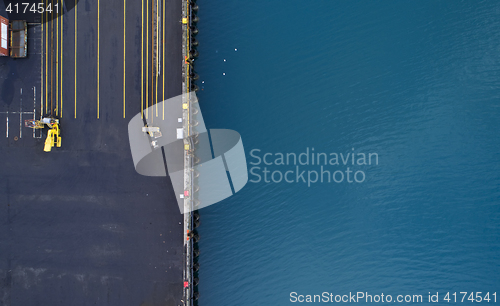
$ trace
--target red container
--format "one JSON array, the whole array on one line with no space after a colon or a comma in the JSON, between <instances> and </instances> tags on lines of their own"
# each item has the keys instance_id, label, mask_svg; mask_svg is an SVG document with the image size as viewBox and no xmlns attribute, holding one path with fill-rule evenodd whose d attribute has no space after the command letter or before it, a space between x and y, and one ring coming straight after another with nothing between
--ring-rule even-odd
<instances>
[{"instance_id":1,"label":"red container","mask_svg":"<svg viewBox=\"0 0 500 306\"><path fill-rule=\"evenodd\" d=\"M9 56L8 48L9 38L9 21L8 19L1 16L0 17L0 56Z\"/></svg>"}]
</instances>

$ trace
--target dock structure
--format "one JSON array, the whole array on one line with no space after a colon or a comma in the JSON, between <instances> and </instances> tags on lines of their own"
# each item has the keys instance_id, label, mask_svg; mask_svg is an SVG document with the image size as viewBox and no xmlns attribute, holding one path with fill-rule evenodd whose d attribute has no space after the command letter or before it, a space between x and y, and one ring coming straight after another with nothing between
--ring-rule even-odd
<instances>
[{"instance_id":1,"label":"dock structure","mask_svg":"<svg viewBox=\"0 0 500 306\"><path fill-rule=\"evenodd\" d=\"M185 304L190 306L194 305L193 260L193 253L194 243L189 234L193 231L193 217L194 209L193 186L193 156L194 146L192 136L192 100L190 95L191 83L190 73L191 65L190 57L191 23L192 15L190 1L185 0L182 6L182 29L183 49L182 51L184 60L183 65L183 80L182 85L183 101L183 116L184 142L184 188L185 192L184 197L184 269L183 273L184 282L184 291L183 293Z\"/></svg>"},{"instance_id":2,"label":"dock structure","mask_svg":"<svg viewBox=\"0 0 500 306\"><path fill-rule=\"evenodd\" d=\"M139 176L133 166L127 130L129 119L142 111L141 102L146 103L146 93L154 91L148 98L150 103L178 96L190 87L183 83L182 45L183 29L180 22L183 3L176 1L135 1L101 0L91 6L68 9L65 1L64 17L54 18L49 14L40 15L40 25L28 25L28 55L26 59L2 58L0 73L0 157L2 176L0 184L0 201L5 207L0 213L0 240L4 244L0 251L0 278L7 280L0 285L0 305L50 305L57 303L68 305L80 304L111 305L192 305L192 286L185 295L183 288L184 281L192 282L191 267L192 250L185 228L192 229L190 219L182 225L185 215L180 215L174 191L168 178ZM36 120L43 116L58 116L61 123L62 148L54 148L52 153L43 152L47 131L25 127L25 119ZM149 119L159 122L164 110L155 107L155 113L149 112ZM190 204L191 187L186 183L186 203ZM136 28L145 41L138 47ZM161 81L155 82L158 65L161 69ZM154 88L151 79L146 84L146 75L155 79ZM137 72L144 75L144 80L138 80ZM153 134L161 132L151 128L148 132ZM5 12L4 4L0 2L0 11Z\"/></svg>"}]
</instances>

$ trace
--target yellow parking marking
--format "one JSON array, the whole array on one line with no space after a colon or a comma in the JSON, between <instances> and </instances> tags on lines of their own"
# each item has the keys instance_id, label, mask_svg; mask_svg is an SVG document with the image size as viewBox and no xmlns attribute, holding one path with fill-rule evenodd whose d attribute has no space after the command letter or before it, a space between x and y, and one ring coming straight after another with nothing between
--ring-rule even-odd
<instances>
[{"instance_id":1,"label":"yellow parking marking","mask_svg":"<svg viewBox=\"0 0 500 306\"><path fill-rule=\"evenodd\" d=\"M157 63L156 72L156 93L155 97L156 101L156 117L158 117L158 79L159 63L159 59L158 61L159 55L159 43L158 38L159 40L158 33L159 27L158 22L159 18L158 3L159 5L158 0L156 0L156 59Z\"/></svg>"},{"instance_id":2,"label":"yellow parking marking","mask_svg":"<svg viewBox=\"0 0 500 306\"><path fill-rule=\"evenodd\" d=\"M146 53L146 103L146 119L148 119L148 114L149 100L148 96L149 90L149 62L149 24L148 26L149 20L149 9L148 11L149 4L149 0L146 0L146 48L147 46Z\"/></svg>"},{"instance_id":3,"label":"yellow parking marking","mask_svg":"<svg viewBox=\"0 0 500 306\"><path fill-rule=\"evenodd\" d=\"M123 35L123 118L127 117L126 116L126 112L125 108L126 102L125 93L126 95L125 83L126 63L125 65L126 53L125 47L126 45L125 41L126 33L126 0L124 0L123 17L123 28L124 26Z\"/></svg>"},{"instance_id":4,"label":"yellow parking marking","mask_svg":"<svg viewBox=\"0 0 500 306\"><path fill-rule=\"evenodd\" d=\"M44 64L43 66L44 61L43 60L44 56L43 51L44 51L43 47L44 39L44 14L41 14L41 39L41 53L40 51L41 57L41 72L40 70L41 76L41 114L39 115L43 116L43 112L44 94L44 83L43 72Z\"/></svg>"},{"instance_id":5,"label":"yellow parking marking","mask_svg":"<svg viewBox=\"0 0 500 306\"><path fill-rule=\"evenodd\" d=\"M154 115L154 108L152 107L154 102L155 101L153 96L154 92L154 85L153 72L155 68L154 63L153 47L154 41L153 22L154 16L153 18L154 9L154 5L153 0L151 0L151 122L153 122L154 118L153 113Z\"/></svg>"},{"instance_id":6,"label":"yellow parking marking","mask_svg":"<svg viewBox=\"0 0 500 306\"><path fill-rule=\"evenodd\" d=\"M55 106L56 116L60 115L59 114L59 19L57 16L57 11L56 13L56 45L55 62L56 88L55 92L56 100L56 108ZM57 4L60 0L56 0Z\"/></svg>"},{"instance_id":7,"label":"yellow parking marking","mask_svg":"<svg viewBox=\"0 0 500 306\"><path fill-rule=\"evenodd\" d=\"M98 14L97 19L97 119L99 119L100 107L100 103L99 99L100 93L100 56L99 58L100 52L100 0L98 0L97 9Z\"/></svg>"},{"instance_id":8,"label":"yellow parking marking","mask_svg":"<svg viewBox=\"0 0 500 306\"><path fill-rule=\"evenodd\" d=\"M46 42L45 47L45 99L45 113L48 113L48 31L49 23L47 22L45 37ZM46 21L48 21L48 12L45 13L46 17ZM46 8L46 3L44 5Z\"/></svg>"},{"instance_id":9,"label":"yellow parking marking","mask_svg":"<svg viewBox=\"0 0 500 306\"><path fill-rule=\"evenodd\" d=\"M143 56L144 50L144 0L142 0L141 3L141 119L143 119L144 103L144 54Z\"/></svg>"},{"instance_id":10,"label":"yellow parking marking","mask_svg":"<svg viewBox=\"0 0 500 306\"><path fill-rule=\"evenodd\" d=\"M189 75L190 69L190 65L188 62L187 67L186 77L187 91L187 102L188 100L187 106L189 105L190 97L190 79ZM187 47L187 52L189 52L190 48L190 34L189 23L187 23L186 26ZM190 121L189 110L187 113L187 134L189 137L190 133ZM189 0L187 0L187 4L189 8Z\"/></svg>"},{"instance_id":11,"label":"yellow parking marking","mask_svg":"<svg viewBox=\"0 0 500 306\"><path fill-rule=\"evenodd\" d=\"M165 102L164 104L165 98L165 0L163 0L163 13L162 20L163 30L162 35L163 33L162 46L162 50L163 68L163 72L162 70L163 78L162 91L163 111L162 120L166 119L165 118Z\"/></svg>"},{"instance_id":12,"label":"yellow parking marking","mask_svg":"<svg viewBox=\"0 0 500 306\"><path fill-rule=\"evenodd\" d=\"M62 119L63 115L63 15L61 10L61 43L60 62L60 75L61 79L60 90L60 101L61 105L60 116ZM62 11L64 4L64 2L62 2L61 5L61 9Z\"/></svg>"},{"instance_id":13,"label":"yellow parking marking","mask_svg":"<svg viewBox=\"0 0 500 306\"><path fill-rule=\"evenodd\" d=\"M53 72L54 66L54 24L53 11L55 10L52 10L51 13L51 62L50 60L51 64L51 110L50 114L52 115L54 110L53 101L53 88L54 70ZM51 5L53 8L53 0L51 1Z\"/></svg>"},{"instance_id":14,"label":"yellow parking marking","mask_svg":"<svg viewBox=\"0 0 500 306\"><path fill-rule=\"evenodd\" d=\"M152 105L153 107L154 100L153 93L154 95L154 81L153 77L154 63L153 46L151 46L151 107ZM153 22L154 5L153 0L151 2L151 42L153 45L154 41ZM151 110L152 114L152 122L154 119L153 115L154 111L154 108L152 107Z\"/></svg>"},{"instance_id":15,"label":"yellow parking marking","mask_svg":"<svg viewBox=\"0 0 500 306\"><path fill-rule=\"evenodd\" d=\"M75 19L74 38L75 36L74 43L74 117L76 120L77 114L77 0L73 0L75 1Z\"/></svg>"}]
</instances>

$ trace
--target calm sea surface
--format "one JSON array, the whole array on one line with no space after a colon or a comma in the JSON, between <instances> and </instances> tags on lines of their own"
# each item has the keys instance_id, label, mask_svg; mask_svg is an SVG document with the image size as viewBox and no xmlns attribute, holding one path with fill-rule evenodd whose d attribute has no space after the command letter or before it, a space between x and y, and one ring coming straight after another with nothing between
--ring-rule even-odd
<instances>
[{"instance_id":1,"label":"calm sea surface","mask_svg":"<svg viewBox=\"0 0 500 306\"><path fill-rule=\"evenodd\" d=\"M250 169L257 160L250 155L251 150L261 157L266 153L303 153L306 149L329 153L378 153L378 164L366 165L326 165L323 169L331 171L364 171L365 182L317 183L292 182L249 183L233 197L201 210L200 245L200 305L289 305L291 292L306 294L365 292L372 294L421 294L427 302L428 292L440 292L440 302L447 292L498 292L496 304L500 304L500 1L270 1L198 0L200 56L195 65L198 75L200 105L208 128L231 128L241 133ZM297 167L260 164L261 175L264 167L283 173ZM300 171L321 171L318 165L301 166Z\"/></svg>"}]
</instances>

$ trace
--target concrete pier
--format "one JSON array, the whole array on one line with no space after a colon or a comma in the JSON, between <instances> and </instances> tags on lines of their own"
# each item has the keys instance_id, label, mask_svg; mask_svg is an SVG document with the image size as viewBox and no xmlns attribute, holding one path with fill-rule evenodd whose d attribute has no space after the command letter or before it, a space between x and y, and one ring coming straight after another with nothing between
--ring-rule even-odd
<instances>
[{"instance_id":1,"label":"concrete pier","mask_svg":"<svg viewBox=\"0 0 500 306\"><path fill-rule=\"evenodd\" d=\"M182 21L183 43L183 78L182 91L184 95L183 106L184 111L183 115L184 129L184 135L186 135L184 142L185 148L184 153L184 183L185 189L184 205L185 209L184 220L184 272L183 274L185 282L184 287L184 296L185 304L190 306L194 304L193 263L193 241L189 235L193 230L193 212L194 208L193 191L193 162L194 146L192 136L192 111L193 107L190 95L190 89L191 85L190 72L191 64L189 51L190 51L190 43L191 35L190 31L192 13L189 1L183 1L182 9L183 17Z\"/></svg>"},{"instance_id":2,"label":"concrete pier","mask_svg":"<svg viewBox=\"0 0 500 306\"><path fill-rule=\"evenodd\" d=\"M28 59L0 58L0 238L0 305L20 306L29 305L167 305L171 306L184 305L183 287L185 267L186 240L184 216L180 214L170 178L141 176L134 169L127 133L128 121L143 110L141 102L146 106L182 94L182 3L178 0L142 1L92 0L80 3L61 18L42 25L28 27ZM24 120L52 114L61 117L62 146L49 153L42 152L47 131L34 131L24 127ZM160 49L155 57L154 36L159 41L163 38L166 50ZM147 115L155 120L163 117L162 109L155 110ZM156 78L158 63L161 70L161 78ZM151 22L157 14L158 24ZM6 10L0 2L0 13ZM54 40L54 51L50 48Z\"/></svg>"}]
</instances>

